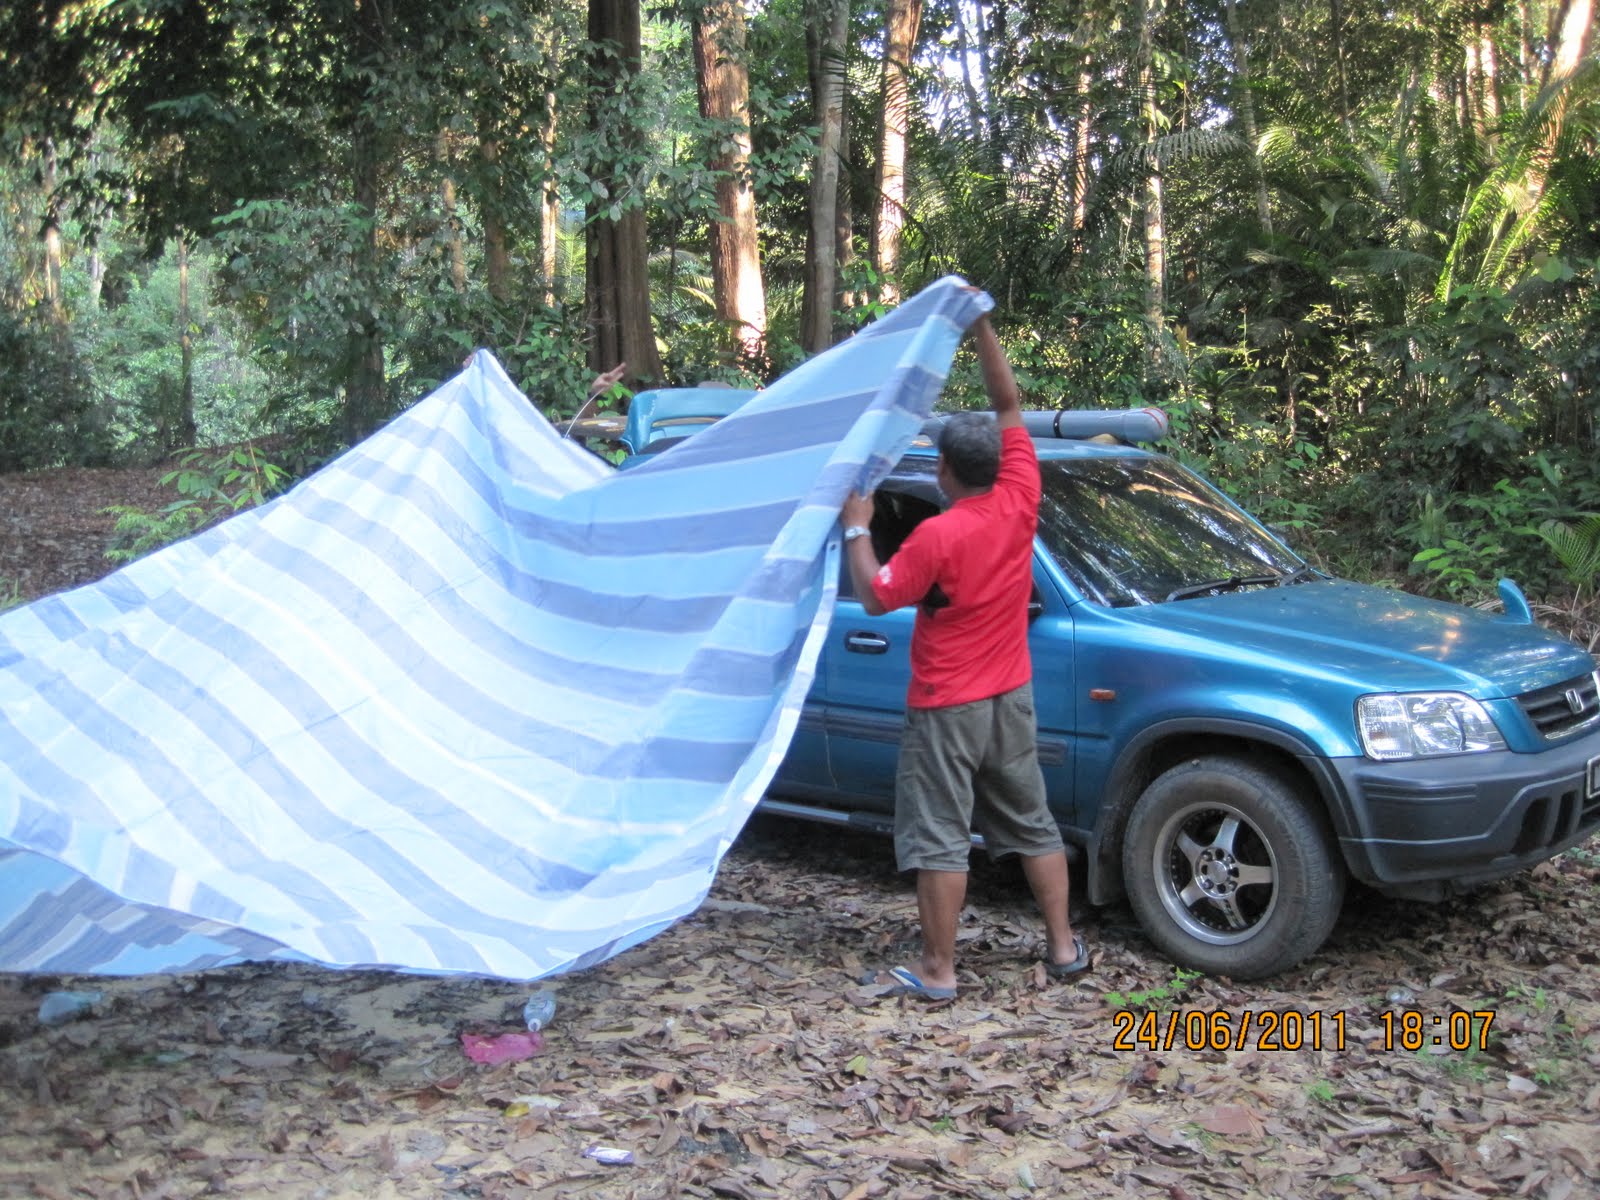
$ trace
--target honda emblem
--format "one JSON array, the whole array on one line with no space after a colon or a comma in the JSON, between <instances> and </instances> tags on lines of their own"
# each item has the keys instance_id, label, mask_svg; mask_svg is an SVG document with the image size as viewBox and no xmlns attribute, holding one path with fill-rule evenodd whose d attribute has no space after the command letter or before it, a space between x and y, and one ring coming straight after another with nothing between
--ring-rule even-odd
<instances>
[{"instance_id":1,"label":"honda emblem","mask_svg":"<svg viewBox=\"0 0 1600 1200\"><path fill-rule=\"evenodd\" d=\"M1565 690L1565 698L1571 712L1575 715L1581 714L1585 708L1583 697L1576 688L1569 688Z\"/></svg>"}]
</instances>

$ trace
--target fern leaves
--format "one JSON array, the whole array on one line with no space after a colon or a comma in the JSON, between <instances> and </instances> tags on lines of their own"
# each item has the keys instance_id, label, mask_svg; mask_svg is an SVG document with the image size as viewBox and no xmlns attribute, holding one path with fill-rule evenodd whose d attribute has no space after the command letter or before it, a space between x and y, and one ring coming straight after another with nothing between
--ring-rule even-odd
<instances>
[{"instance_id":1,"label":"fern leaves","mask_svg":"<svg viewBox=\"0 0 1600 1200\"><path fill-rule=\"evenodd\" d=\"M1552 549L1571 583L1578 588L1592 586L1600 572L1600 514L1585 514L1575 526L1556 520L1545 521L1537 530L1540 536Z\"/></svg>"}]
</instances>

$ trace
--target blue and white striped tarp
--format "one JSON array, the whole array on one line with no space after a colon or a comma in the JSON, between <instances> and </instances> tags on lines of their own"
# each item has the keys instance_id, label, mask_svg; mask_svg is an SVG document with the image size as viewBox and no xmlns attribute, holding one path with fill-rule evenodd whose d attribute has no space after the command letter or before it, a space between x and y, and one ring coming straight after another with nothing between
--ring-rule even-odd
<instances>
[{"instance_id":1,"label":"blue and white striped tarp","mask_svg":"<svg viewBox=\"0 0 1600 1200\"><path fill-rule=\"evenodd\" d=\"M847 491L880 479L932 406L962 332L990 302L952 277L936 284L839 347L804 364L727 419L637 469L619 473L556 434L484 351L458 377L287 495L82 588L0 616L0 970L125 974L190 970L244 960L297 960L527 979L593 964L655 934L694 909L787 749L834 602L838 509Z\"/></svg>"}]
</instances>

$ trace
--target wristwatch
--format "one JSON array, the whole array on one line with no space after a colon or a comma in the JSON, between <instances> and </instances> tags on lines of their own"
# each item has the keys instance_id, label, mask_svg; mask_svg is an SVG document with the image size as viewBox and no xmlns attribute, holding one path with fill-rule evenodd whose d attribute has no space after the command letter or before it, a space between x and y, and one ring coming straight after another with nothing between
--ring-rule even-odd
<instances>
[{"instance_id":1,"label":"wristwatch","mask_svg":"<svg viewBox=\"0 0 1600 1200\"><path fill-rule=\"evenodd\" d=\"M843 531L843 540L848 543L859 537L867 536L871 533L867 526L855 525L847 528Z\"/></svg>"}]
</instances>

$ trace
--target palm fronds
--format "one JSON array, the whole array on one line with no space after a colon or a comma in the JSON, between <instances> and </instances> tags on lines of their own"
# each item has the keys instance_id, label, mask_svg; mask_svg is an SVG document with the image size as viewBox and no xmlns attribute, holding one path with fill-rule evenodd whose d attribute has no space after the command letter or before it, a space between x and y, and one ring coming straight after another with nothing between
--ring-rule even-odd
<instances>
[{"instance_id":1,"label":"palm fronds","mask_svg":"<svg viewBox=\"0 0 1600 1200\"><path fill-rule=\"evenodd\" d=\"M1600 572L1600 514L1584 514L1575 525L1557 520L1547 520L1538 527L1539 536L1551 547L1569 580L1578 589L1593 587Z\"/></svg>"}]
</instances>

